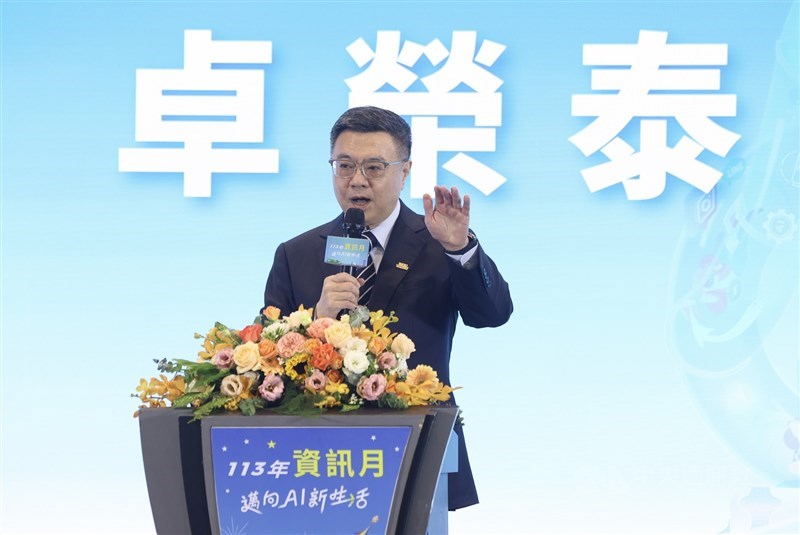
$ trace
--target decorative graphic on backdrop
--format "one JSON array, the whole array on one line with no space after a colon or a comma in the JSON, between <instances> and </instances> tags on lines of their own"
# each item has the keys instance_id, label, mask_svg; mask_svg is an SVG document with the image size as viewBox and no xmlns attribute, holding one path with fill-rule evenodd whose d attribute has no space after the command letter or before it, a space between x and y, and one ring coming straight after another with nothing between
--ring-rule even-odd
<instances>
[{"instance_id":1,"label":"decorative graphic on backdrop","mask_svg":"<svg viewBox=\"0 0 800 535\"><path fill-rule=\"evenodd\" d=\"M798 259L797 215L800 204L796 166L791 177L782 163L796 155L800 140L800 98L797 13L794 7L777 44L775 64L759 138L754 140L746 154L726 171L726 180L718 184L712 204L706 197L686 203L692 213L677 253L674 275L675 299L671 327L673 344L683 366L687 383L698 404L718 433L744 463L775 487L754 489L740 504L752 514L747 527L780 527L761 513L774 509L780 489L793 489L795 505L800 484L800 392L796 346L772 343L784 328L797 337ZM731 532L739 532L732 520Z\"/></svg>"},{"instance_id":2,"label":"decorative graphic on backdrop","mask_svg":"<svg viewBox=\"0 0 800 535\"><path fill-rule=\"evenodd\" d=\"M186 30L184 34L184 69L136 69L136 142L182 143L183 147L168 146L157 148L119 148L119 172L175 172L184 174L184 197L211 197L211 173L278 173L279 150L272 149L214 147L212 143L262 143L264 139L264 73L261 69L235 68L214 68L219 64L242 64L263 65L272 62L272 43L268 41L212 41L211 30Z\"/></svg>"},{"instance_id":3,"label":"decorative graphic on backdrop","mask_svg":"<svg viewBox=\"0 0 800 535\"><path fill-rule=\"evenodd\" d=\"M456 155L443 164L443 168L461 178L487 196L507 181L504 176L478 160L468 155L463 151L492 152L496 150L496 128L502 124L502 94L497 91L504 81L481 66L491 67L505 50L505 45L485 39L477 47L477 31L453 31L450 51L437 38L425 45L408 40L401 42L400 31L378 31L374 51L362 37L345 48L358 67L367 66L362 72L345 80L350 89L349 107L372 105L391 110L401 115L409 116L414 142L413 157L414 165L410 180L410 198L420 198L437 184L438 152L459 151ZM439 127L439 116L473 117L474 127ZM424 54L432 66L442 65L432 74L421 77L412 70ZM418 79L428 91L408 91ZM455 90L466 85L473 91ZM390 85L395 91L381 90Z\"/></svg>"},{"instance_id":4,"label":"decorative graphic on backdrop","mask_svg":"<svg viewBox=\"0 0 800 535\"><path fill-rule=\"evenodd\" d=\"M583 49L583 64L612 68L592 69L591 89L597 91L617 91L613 94L590 94L572 95L572 116L597 117L589 125L569 139L586 156L601 151L610 161L584 169L581 173L590 191L594 192L622 182L629 201L657 198L664 190L668 173L707 193L718 183L723 173L696 159L705 149L723 158L741 137L711 121L708 117L732 117L736 115L736 94L706 94L720 89L720 69L698 69L697 66L727 65L727 44L667 44L667 32L641 30L637 44L586 44ZM639 153L619 136L634 117L673 117L688 135L683 136L672 148L667 145L667 119L644 119L640 121ZM691 67L684 70L675 66Z\"/></svg>"}]
</instances>

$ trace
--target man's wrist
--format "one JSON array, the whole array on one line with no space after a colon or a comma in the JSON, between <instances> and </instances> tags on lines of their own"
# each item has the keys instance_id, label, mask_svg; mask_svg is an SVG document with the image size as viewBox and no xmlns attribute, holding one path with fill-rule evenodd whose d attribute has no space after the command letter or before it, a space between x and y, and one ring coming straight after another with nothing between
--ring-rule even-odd
<instances>
[{"instance_id":1,"label":"man's wrist","mask_svg":"<svg viewBox=\"0 0 800 535\"><path fill-rule=\"evenodd\" d=\"M461 255L465 253L474 248L477 243L477 238L474 233L470 229L467 236L467 244L463 247L459 249L455 250L450 250L445 247L445 252L450 255L455 255L453 256Z\"/></svg>"}]
</instances>

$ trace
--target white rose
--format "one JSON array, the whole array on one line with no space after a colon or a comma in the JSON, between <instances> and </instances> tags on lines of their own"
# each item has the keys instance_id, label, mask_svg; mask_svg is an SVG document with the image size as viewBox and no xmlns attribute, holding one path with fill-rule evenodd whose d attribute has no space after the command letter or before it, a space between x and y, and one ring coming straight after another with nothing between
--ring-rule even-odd
<instances>
[{"instance_id":1,"label":"white rose","mask_svg":"<svg viewBox=\"0 0 800 535\"><path fill-rule=\"evenodd\" d=\"M404 334L400 333L393 339L391 346L391 350L398 355L398 357L405 359L409 358L410 354L415 351L415 346L412 340Z\"/></svg>"},{"instance_id":2,"label":"white rose","mask_svg":"<svg viewBox=\"0 0 800 535\"><path fill-rule=\"evenodd\" d=\"M286 323L282 322L276 322L266 327L262 331L262 337L267 338L274 341L281 337L289 331L289 327Z\"/></svg>"},{"instance_id":3,"label":"white rose","mask_svg":"<svg viewBox=\"0 0 800 535\"><path fill-rule=\"evenodd\" d=\"M408 367L407 362L405 358L397 358L397 364L394 368L390 370L391 373L396 374L401 378L405 378L408 373Z\"/></svg>"},{"instance_id":4,"label":"white rose","mask_svg":"<svg viewBox=\"0 0 800 535\"><path fill-rule=\"evenodd\" d=\"M288 324L290 328L295 329L301 326L306 327L312 323L313 319L310 314L310 310L305 309L292 312L288 318Z\"/></svg>"},{"instance_id":5,"label":"white rose","mask_svg":"<svg viewBox=\"0 0 800 535\"><path fill-rule=\"evenodd\" d=\"M362 351L347 351L343 360L344 367L351 372L357 374L363 373L369 365L369 362L366 353Z\"/></svg>"},{"instance_id":6,"label":"white rose","mask_svg":"<svg viewBox=\"0 0 800 535\"><path fill-rule=\"evenodd\" d=\"M342 348L344 352L353 351L367 353L367 342L359 338L353 337L346 341Z\"/></svg>"}]
</instances>

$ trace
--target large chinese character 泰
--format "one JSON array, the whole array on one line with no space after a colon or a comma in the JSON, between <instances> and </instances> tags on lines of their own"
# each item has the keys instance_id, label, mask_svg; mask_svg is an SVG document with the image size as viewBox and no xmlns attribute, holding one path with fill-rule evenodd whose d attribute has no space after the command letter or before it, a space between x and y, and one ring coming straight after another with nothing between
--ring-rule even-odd
<instances>
[{"instance_id":1,"label":"large chinese character \u6cf0","mask_svg":"<svg viewBox=\"0 0 800 535\"><path fill-rule=\"evenodd\" d=\"M476 31L453 31L450 51L437 38L426 45L407 40L401 43L400 31L378 31L374 51L361 37L346 48L358 67L366 67L362 72L345 80L350 89L349 107L373 105L409 116L414 140L413 156L414 166L410 179L411 198L420 198L437 184L438 156L440 152L458 152L441 167L458 176L486 195L491 194L507 180L504 176L464 152L493 152L496 148L496 127L501 126L502 94L497 92L503 81L485 68L493 65L505 49L504 45L484 39L478 47ZM439 116L473 117L475 127L439 127ZM434 73L420 78L412 69L424 55L433 67L441 65ZM409 90L418 79L427 91ZM383 91L388 85L396 91ZM455 90L466 86L470 91Z\"/></svg>"},{"instance_id":2,"label":"large chinese character \u6cf0","mask_svg":"<svg viewBox=\"0 0 800 535\"><path fill-rule=\"evenodd\" d=\"M270 64L272 57L271 41L212 41L210 30L187 30L184 35L184 69L138 69L136 76L136 129L135 138L137 142L182 142L184 147L142 148L119 148L119 170L123 172L178 172L184 175L184 197L209 197L211 193L211 173L278 173L278 150L272 149L213 147L214 142L237 143L262 143L264 136L264 72L259 69L234 68L214 69L214 64Z\"/></svg>"},{"instance_id":3,"label":"large chinese character \u6cf0","mask_svg":"<svg viewBox=\"0 0 800 535\"><path fill-rule=\"evenodd\" d=\"M599 151L610 160L583 170L582 175L590 191L594 192L622 182L628 198L632 200L652 199L664 191L668 173L707 193L711 190L722 177L722 173L697 159L704 149L724 157L740 137L712 121L709 117L731 117L736 115L736 96L731 94L712 94L708 92L720 90L720 70L697 67L725 65L727 61L727 44L667 44L667 32L640 31L638 44L584 45L583 64L609 68L592 70L591 89L614 93L572 95L572 115L597 118L569 140L587 156ZM648 117L640 121L639 152L619 136L634 117ZM686 133L672 148L667 143L667 118L674 118Z\"/></svg>"}]
</instances>

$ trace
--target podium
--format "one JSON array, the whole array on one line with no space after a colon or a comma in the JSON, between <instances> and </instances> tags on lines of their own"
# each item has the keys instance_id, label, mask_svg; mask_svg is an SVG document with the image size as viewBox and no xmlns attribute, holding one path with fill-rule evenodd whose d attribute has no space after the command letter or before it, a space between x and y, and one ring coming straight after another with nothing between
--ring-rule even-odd
<instances>
[{"instance_id":1,"label":"podium","mask_svg":"<svg viewBox=\"0 0 800 535\"><path fill-rule=\"evenodd\" d=\"M144 466L153 517L158 534L218 535L271 533L341 534L376 533L420 535L447 534L447 473L457 471L457 437L452 430L458 414L457 406L415 407L402 411L363 408L352 412L328 412L318 416L285 416L267 411L251 416L229 413L206 417L191 423L191 409L143 409L139 417Z\"/></svg>"}]
</instances>

